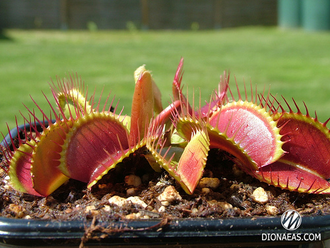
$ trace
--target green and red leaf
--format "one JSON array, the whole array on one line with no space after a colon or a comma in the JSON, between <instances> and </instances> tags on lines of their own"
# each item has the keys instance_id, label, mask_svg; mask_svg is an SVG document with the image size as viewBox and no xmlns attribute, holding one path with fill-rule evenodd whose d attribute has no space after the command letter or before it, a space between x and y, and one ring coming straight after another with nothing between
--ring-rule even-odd
<instances>
[{"instance_id":1,"label":"green and red leaf","mask_svg":"<svg viewBox=\"0 0 330 248\"><path fill-rule=\"evenodd\" d=\"M221 136L225 136L227 138L215 139L214 142L211 135L211 147L220 148L225 150L240 159L242 164L241 168L247 172L256 170L277 160L283 155L282 144L280 130L276 125L276 123L266 109L254 103L240 100L239 101L231 102L223 106L217 111L213 112L209 120L209 124L216 129ZM238 147L233 149L223 144L224 139ZM247 159L243 157L248 156Z\"/></svg>"},{"instance_id":2,"label":"green and red leaf","mask_svg":"<svg viewBox=\"0 0 330 248\"><path fill-rule=\"evenodd\" d=\"M293 113L290 108L290 112L277 113L274 117L277 121L283 135L283 139L284 143L283 148L285 152L284 156L279 160L263 168L256 172L256 176L261 180L273 185L286 189L307 193L330 193L330 183L327 181L330 177L330 134L326 124L321 123L316 119L309 116L308 111L306 115L302 114L298 108L298 113Z\"/></svg>"},{"instance_id":3,"label":"green and red leaf","mask_svg":"<svg viewBox=\"0 0 330 248\"><path fill-rule=\"evenodd\" d=\"M126 128L116 115L110 112L103 112L101 113L90 113L75 121L71 130L65 136L60 157L60 168L64 174L71 178L91 184L100 178L124 158L129 149L128 131Z\"/></svg>"},{"instance_id":4,"label":"green and red leaf","mask_svg":"<svg viewBox=\"0 0 330 248\"><path fill-rule=\"evenodd\" d=\"M160 91L152 78L151 73L144 68L143 65L136 70L134 74L135 82L135 86L132 103L131 118L130 141L132 145L137 143L142 140L144 136L149 124L151 119L154 115L154 112L158 113L162 111L161 96Z\"/></svg>"},{"instance_id":5,"label":"green and red leaf","mask_svg":"<svg viewBox=\"0 0 330 248\"><path fill-rule=\"evenodd\" d=\"M41 196L33 187L33 183L31 173L31 163L32 165L31 158L32 154L35 144L22 144L14 153L10 160L8 174L10 178L10 182L13 188L21 192L30 194L32 195Z\"/></svg>"},{"instance_id":6,"label":"green and red leaf","mask_svg":"<svg viewBox=\"0 0 330 248\"><path fill-rule=\"evenodd\" d=\"M48 128L44 130L42 134L39 138L34 150L32 154L32 160L31 173L33 180L33 188L42 195L46 196L50 194L54 191L65 182L70 179L62 173L59 168L60 163L59 161L60 157L60 153L62 150L61 146L63 143L63 136L65 136L72 126L72 122L67 122L58 122L49 126Z\"/></svg>"},{"instance_id":7,"label":"green and red leaf","mask_svg":"<svg viewBox=\"0 0 330 248\"><path fill-rule=\"evenodd\" d=\"M203 174L204 168L206 164L207 157L209 149L209 140L207 134L203 129L194 128L197 126L190 126L189 132L190 134L189 140L184 148L175 146L171 147L165 147L162 145L166 142L147 142L147 147L151 152L153 156L156 160L170 175L174 177L181 186L188 194L192 194L196 187Z\"/></svg>"},{"instance_id":8,"label":"green and red leaf","mask_svg":"<svg viewBox=\"0 0 330 248\"><path fill-rule=\"evenodd\" d=\"M179 183L188 194L192 194L200 180L203 174L207 159L210 144L206 132L201 130L197 130L192 136L190 140L184 149L178 164L177 168L176 173L180 178Z\"/></svg>"}]
</instances>

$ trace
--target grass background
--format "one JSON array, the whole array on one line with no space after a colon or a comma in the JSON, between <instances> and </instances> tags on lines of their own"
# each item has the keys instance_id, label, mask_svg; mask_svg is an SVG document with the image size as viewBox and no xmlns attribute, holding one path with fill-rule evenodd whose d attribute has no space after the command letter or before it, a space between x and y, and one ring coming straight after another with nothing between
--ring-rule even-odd
<instances>
[{"instance_id":1,"label":"grass background","mask_svg":"<svg viewBox=\"0 0 330 248\"><path fill-rule=\"evenodd\" d=\"M125 108L124 113L130 114L131 100L134 88L133 71L144 63L151 72L162 93L164 106L171 100L171 84L180 58L184 57L185 61L183 83L189 86L189 90L201 91L203 101L207 100L219 81L219 77L224 70L230 70L232 88L236 78L242 90L243 81L257 85L259 91L271 87L271 93L279 97L282 95L289 100L292 96L302 106L304 100L312 114L316 110L320 120L325 121L330 115L330 32L309 33L301 30L282 30L275 28L248 27L213 31L100 31L93 32L85 31L33 31L9 30L5 32L6 39L0 39L0 131L6 133L6 122L12 129L15 124L15 115L19 116L18 121L22 123L21 111L24 115L28 113L22 103L31 109L36 107L30 98L30 94L46 112L50 110L41 92L43 91L53 103L48 83L58 77L62 78L71 73L78 73L88 86L90 93L95 90L98 97L104 87L104 97L111 91Z\"/></svg>"}]
</instances>

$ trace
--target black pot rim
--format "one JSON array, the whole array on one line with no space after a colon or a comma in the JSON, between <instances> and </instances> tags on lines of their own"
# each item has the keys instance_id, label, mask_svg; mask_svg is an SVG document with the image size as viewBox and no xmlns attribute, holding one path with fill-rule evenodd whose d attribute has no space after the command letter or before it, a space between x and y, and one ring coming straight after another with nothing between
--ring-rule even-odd
<instances>
[{"instance_id":1,"label":"black pot rim","mask_svg":"<svg viewBox=\"0 0 330 248\"><path fill-rule=\"evenodd\" d=\"M250 244L274 245L275 243L262 242L262 233L266 234L282 234L289 233L294 234L303 233L317 233L321 235L322 242L330 238L330 215L325 216L308 216L302 217L302 224L297 230L290 232L284 229L281 225L281 218L277 217L242 218L224 219L177 219L169 220L168 224L164 225L161 229L158 224L163 220L158 219L146 220L137 220L110 222L100 222L96 224L113 231L111 232L94 232L95 237L103 237L102 244L119 244L121 243L134 242L136 246L146 240L151 240L162 244L179 240L182 242L192 242L209 243L213 241L222 242L229 244ZM54 244L58 243L61 244L69 242L78 243L84 235L86 230L91 226L92 221L57 221L41 220L15 219L0 217L0 238L4 243L11 244L21 244L27 241L32 241L45 244L51 240L57 240ZM101 242L94 239L88 243ZM298 242L292 242L289 244L294 244Z\"/></svg>"}]
</instances>

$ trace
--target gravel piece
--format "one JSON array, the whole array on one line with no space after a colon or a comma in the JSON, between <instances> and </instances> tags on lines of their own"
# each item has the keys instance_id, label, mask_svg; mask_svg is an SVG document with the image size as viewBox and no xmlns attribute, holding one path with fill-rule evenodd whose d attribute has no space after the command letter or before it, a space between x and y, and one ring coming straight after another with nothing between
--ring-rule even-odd
<instances>
[{"instance_id":1,"label":"gravel piece","mask_svg":"<svg viewBox=\"0 0 330 248\"><path fill-rule=\"evenodd\" d=\"M216 189L220 184L220 180L218 178L214 178L204 177L203 179L202 177L199 183L199 187L203 188L207 188Z\"/></svg>"},{"instance_id":2,"label":"gravel piece","mask_svg":"<svg viewBox=\"0 0 330 248\"><path fill-rule=\"evenodd\" d=\"M178 191L173 186L169 186L165 188L165 189L157 198L161 203L164 206L169 206L172 202L182 200L182 198Z\"/></svg>"},{"instance_id":3,"label":"gravel piece","mask_svg":"<svg viewBox=\"0 0 330 248\"><path fill-rule=\"evenodd\" d=\"M125 177L125 182L127 185L136 187L140 186L142 182L140 177L135 175L129 175Z\"/></svg>"},{"instance_id":4,"label":"gravel piece","mask_svg":"<svg viewBox=\"0 0 330 248\"><path fill-rule=\"evenodd\" d=\"M262 204L267 203L269 199L268 198L267 192L261 187L258 187L258 188L254 190L251 197L254 201Z\"/></svg>"}]
</instances>

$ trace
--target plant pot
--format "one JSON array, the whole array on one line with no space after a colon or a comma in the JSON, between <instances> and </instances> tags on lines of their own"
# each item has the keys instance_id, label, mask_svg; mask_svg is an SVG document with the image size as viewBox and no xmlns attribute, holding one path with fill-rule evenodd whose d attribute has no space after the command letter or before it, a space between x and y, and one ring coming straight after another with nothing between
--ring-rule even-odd
<instances>
[{"instance_id":1,"label":"plant pot","mask_svg":"<svg viewBox=\"0 0 330 248\"><path fill-rule=\"evenodd\" d=\"M130 247L134 245L134 247L203 247L207 246L214 247L238 246L243 247L268 246L281 245L302 247L324 247L330 238L330 215L322 216L305 216L301 218L302 222L298 229L291 231L286 230L281 223L281 217L234 218L220 219L201 218L191 219L164 219L104 221L59 221L24 219L17 219L0 217L0 247L47 247L51 246L70 247L83 243L85 247L106 247L111 246ZM17 136L20 130L31 127L27 125L22 125L10 131L1 143L2 146L11 146L11 137ZM41 126L37 124L38 129Z\"/></svg>"},{"instance_id":2,"label":"plant pot","mask_svg":"<svg viewBox=\"0 0 330 248\"><path fill-rule=\"evenodd\" d=\"M108 223L98 223L103 226L111 226L113 232L106 235L100 240L95 239L102 237L103 232L94 233L94 238L85 243L85 247L95 246L100 247L100 245L106 246L145 247L155 247L172 245L174 247L203 247L206 245L212 245L212 247L235 246L247 247L252 246L296 245L307 244L303 241L284 241L274 240L277 234L289 234L281 225L281 218L272 218L238 219L216 219L174 220L160 229L156 227L159 222L158 220L137 221ZM27 246L57 246L66 247L79 244L85 233L85 228L91 224L78 221L58 222L38 220L32 220L0 218L0 238L4 245ZM330 216L320 216L316 217L303 217L302 224L298 230L290 233L293 234L305 234L316 233L321 235L321 241L316 241L320 243L330 238ZM266 237L274 241L265 241ZM124 228L127 230L119 231Z\"/></svg>"}]
</instances>

